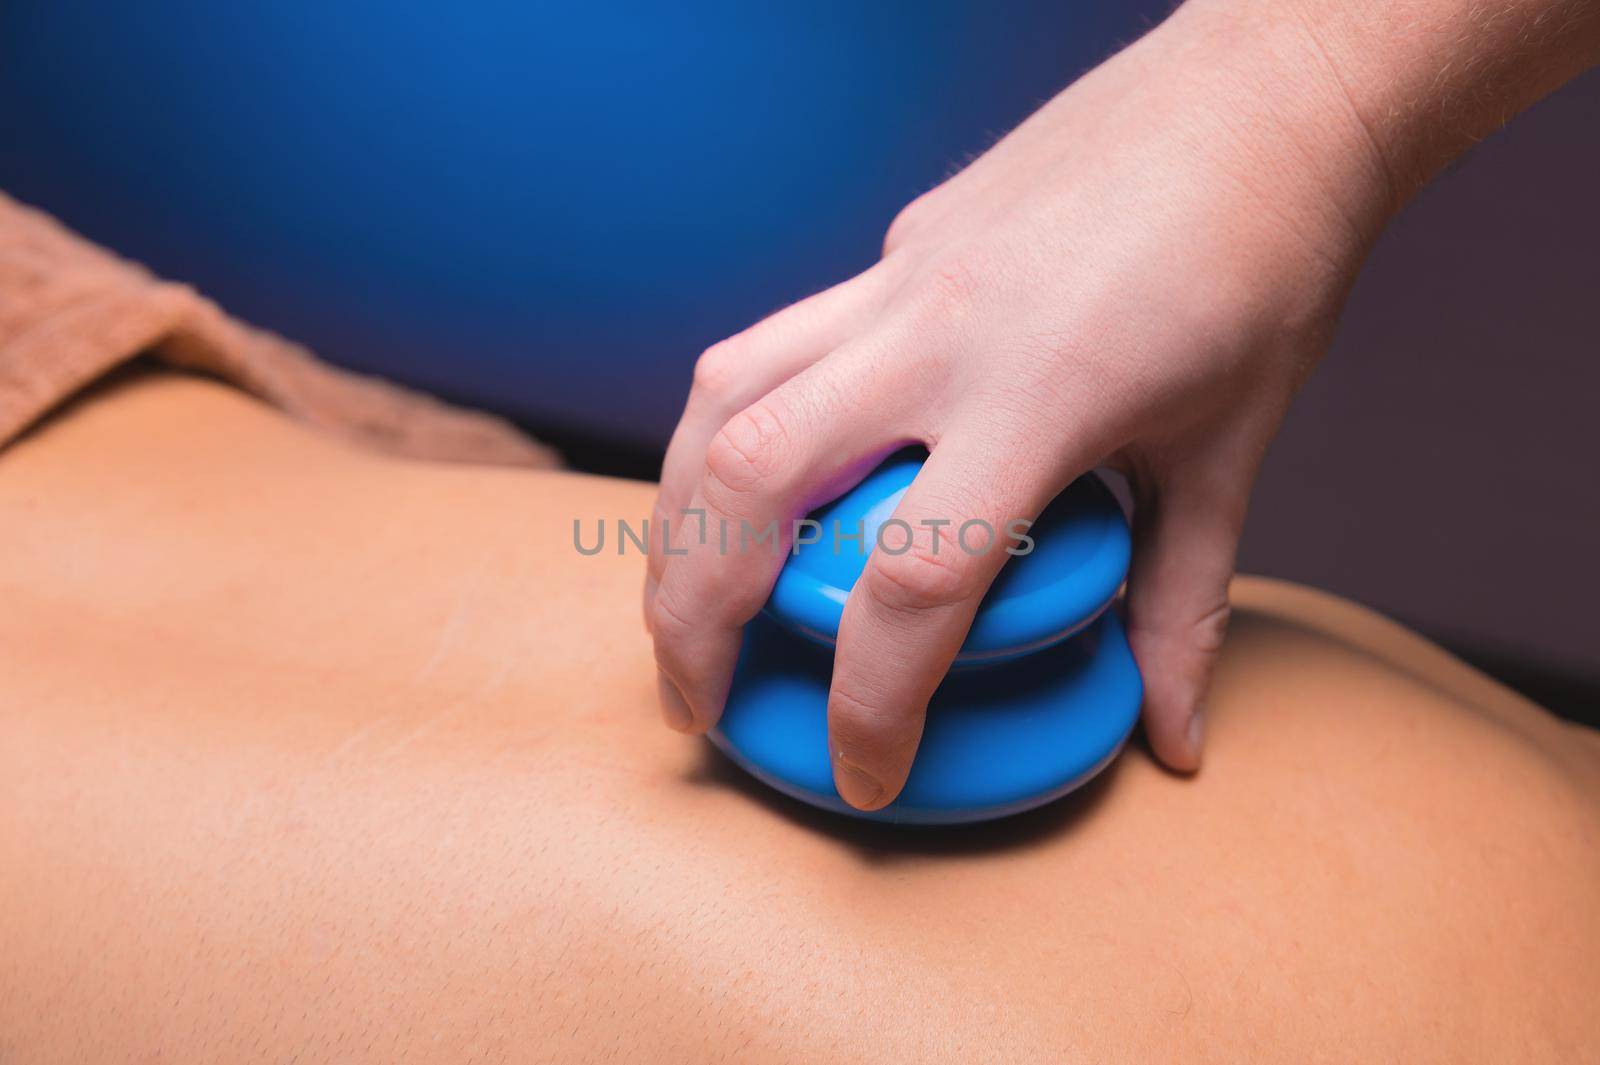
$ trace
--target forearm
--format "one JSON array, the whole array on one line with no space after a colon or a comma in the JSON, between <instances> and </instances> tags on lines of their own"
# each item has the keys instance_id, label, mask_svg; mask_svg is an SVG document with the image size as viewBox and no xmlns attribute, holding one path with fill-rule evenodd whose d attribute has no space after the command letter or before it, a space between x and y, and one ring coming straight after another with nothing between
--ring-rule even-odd
<instances>
[{"instance_id":1,"label":"forearm","mask_svg":"<svg viewBox=\"0 0 1600 1065\"><path fill-rule=\"evenodd\" d=\"M1407 0L1400 2L1350 2L1346 0L1297 0L1290 7L1299 12L1308 35L1318 44L1386 161L1402 197L1467 148L1553 89L1600 61L1600 5L1590 0Z\"/></svg>"},{"instance_id":2,"label":"forearm","mask_svg":"<svg viewBox=\"0 0 1600 1065\"><path fill-rule=\"evenodd\" d=\"M1368 152L1380 173L1378 185L1362 192L1380 223L1450 161L1538 99L1600 61L1600 4L1592 0L1192 0L1173 21L1187 19L1183 33L1210 37L1214 47L1236 47L1239 40L1263 41L1258 84L1270 100L1314 99L1317 105L1290 117L1302 126L1321 126L1320 137L1333 136L1354 153ZM1365 145L1350 142L1351 132L1358 131Z\"/></svg>"}]
</instances>

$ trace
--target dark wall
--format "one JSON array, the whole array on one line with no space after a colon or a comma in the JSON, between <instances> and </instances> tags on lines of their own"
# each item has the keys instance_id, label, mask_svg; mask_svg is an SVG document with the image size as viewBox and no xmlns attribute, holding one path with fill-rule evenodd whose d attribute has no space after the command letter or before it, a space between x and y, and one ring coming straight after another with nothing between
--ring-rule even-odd
<instances>
[{"instance_id":1,"label":"dark wall","mask_svg":"<svg viewBox=\"0 0 1600 1065\"><path fill-rule=\"evenodd\" d=\"M1242 566L1336 590L1473 650L1549 664L1600 682L1600 276L1600 72L1591 72L1490 138L1418 197L1380 243L1354 293L1332 350L1301 396L1265 466L1242 549Z\"/></svg>"}]
</instances>

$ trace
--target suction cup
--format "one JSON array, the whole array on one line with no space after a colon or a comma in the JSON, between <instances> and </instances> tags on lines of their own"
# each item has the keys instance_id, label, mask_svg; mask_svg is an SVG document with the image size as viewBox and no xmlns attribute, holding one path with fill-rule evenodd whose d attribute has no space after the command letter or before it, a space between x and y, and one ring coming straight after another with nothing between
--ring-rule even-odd
<instances>
[{"instance_id":1,"label":"suction cup","mask_svg":"<svg viewBox=\"0 0 1600 1065\"><path fill-rule=\"evenodd\" d=\"M902 453L885 462L856 488L810 516L816 526L788 561L762 614L749 624L726 707L711 740L739 765L771 787L813 805L855 817L903 823L948 824L992 819L1040 806L1077 788L1114 760L1137 720L1143 686L1119 619L1109 607L1127 573L1131 544L1127 523L1109 490L1092 474L1070 485L1027 531L1033 549L1009 560L986 596L954 667L930 702L924 734L905 787L891 806L868 814L845 804L834 789L825 718L835 640L846 599L868 560L854 538L870 549L922 464L922 454ZM989 550L1004 550L1009 530L996 528ZM975 527L967 539L973 550L983 547L987 534ZM892 530L884 544L900 545L904 535Z\"/></svg>"}]
</instances>

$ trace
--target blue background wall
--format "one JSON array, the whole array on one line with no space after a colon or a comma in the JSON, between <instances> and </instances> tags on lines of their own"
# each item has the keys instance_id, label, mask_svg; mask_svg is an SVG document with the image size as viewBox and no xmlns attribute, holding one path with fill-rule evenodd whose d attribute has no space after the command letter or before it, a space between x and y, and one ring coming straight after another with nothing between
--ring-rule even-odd
<instances>
[{"instance_id":1,"label":"blue background wall","mask_svg":"<svg viewBox=\"0 0 1600 1065\"><path fill-rule=\"evenodd\" d=\"M0 28L0 186L168 276L193 281L237 314L307 343L329 359L506 411L538 427L577 425L622 442L659 446L672 430L698 350L789 302L867 267L893 214L1140 28L1137 4L812 3L476 3L154 0L126 3L33 0L4 5Z\"/></svg>"}]
</instances>

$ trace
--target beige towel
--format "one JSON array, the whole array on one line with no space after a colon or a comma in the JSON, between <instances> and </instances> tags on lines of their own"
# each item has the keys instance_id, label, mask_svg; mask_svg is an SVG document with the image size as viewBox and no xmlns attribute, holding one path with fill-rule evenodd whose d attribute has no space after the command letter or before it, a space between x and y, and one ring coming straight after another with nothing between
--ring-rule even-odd
<instances>
[{"instance_id":1,"label":"beige towel","mask_svg":"<svg viewBox=\"0 0 1600 1065\"><path fill-rule=\"evenodd\" d=\"M236 321L188 286L158 280L141 266L121 259L69 231L53 219L0 193L0 449L58 404L125 361L144 353L175 367L208 373L242 388L304 423L368 446L404 456L453 461L546 467L560 465L557 455L497 417L456 408L392 384L332 368L295 343Z\"/></svg>"}]
</instances>

